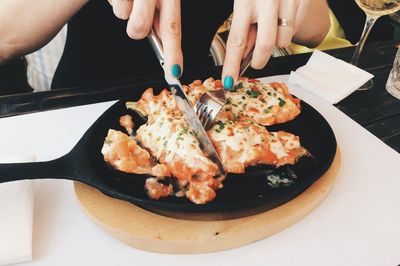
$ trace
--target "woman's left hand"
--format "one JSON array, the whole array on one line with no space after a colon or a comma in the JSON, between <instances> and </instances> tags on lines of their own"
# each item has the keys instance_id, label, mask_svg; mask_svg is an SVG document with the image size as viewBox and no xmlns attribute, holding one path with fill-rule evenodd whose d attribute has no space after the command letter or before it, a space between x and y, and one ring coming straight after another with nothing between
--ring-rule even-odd
<instances>
[{"instance_id":1,"label":"woman's left hand","mask_svg":"<svg viewBox=\"0 0 400 266\"><path fill-rule=\"evenodd\" d=\"M254 49L251 66L255 69L262 69L267 63L275 46L282 47L288 47L292 40L299 33L300 38L312 45L314 41L317 44L322 41L329 28L329 22L328 7L325 0L235 0L232 23L227 43L226 53L222 76L225 89L232 88L239 75L239 69L241 61L250 51L254 45ZM318 25L312 25L315 21L319 21ZM301 28L304 23L307 27ZM310 15L314 15L311 19Z\"/></svg>"}]
</instances>

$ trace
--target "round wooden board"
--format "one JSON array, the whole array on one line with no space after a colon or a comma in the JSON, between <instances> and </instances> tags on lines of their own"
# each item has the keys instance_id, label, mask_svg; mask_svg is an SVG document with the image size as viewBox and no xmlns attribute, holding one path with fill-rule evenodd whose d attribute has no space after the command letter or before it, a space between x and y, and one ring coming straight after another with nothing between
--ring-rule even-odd
<instances>
[{"instance_id":1,"label":"round wooden board","mask_svg":"<svg viewBox=\"0 0 400 266\"><path fill-rule=\"evenodd\" d=\"M221 219L204 221L173 218L161 215L145 210L130 203L108 197L96 189L78 182L74 182L74 188L80 205L87 214L98 226L118 239L135 248L154 252L165 253L182 254L212 252L242 246L267 237L284 229L295 223L304 217L317 207L326 197L334 183L340 164L340 154L338 148L334 161L329 169L323 176L304 192L292 200L274 209L256 214L233 219Z\"/></svg>"}]
</instances>

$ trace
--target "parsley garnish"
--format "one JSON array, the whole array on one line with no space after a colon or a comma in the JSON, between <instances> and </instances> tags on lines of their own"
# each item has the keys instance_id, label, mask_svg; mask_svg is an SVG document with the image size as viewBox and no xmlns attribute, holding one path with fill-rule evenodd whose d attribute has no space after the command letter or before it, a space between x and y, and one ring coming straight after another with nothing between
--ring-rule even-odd
<instances>
[{"instance_id":1,"label":"parsley garnish","mask_svg":"<svg viewBox=\"0 0 400 266\"><path fill-rule=\"evenodd\" d=\"M261 93L262 92L251 90L247 90L246 93L247 94L251 97L253 98L257 98Z\"/></svg>"},{"instance_id":2,"label":"parsley garnish","mask_svg":"<svg viewBox=\"0 0 400 266\"><path fill-rule=\"evenodd\" d=\"M281 98L279 96L278 101L279 99L279 106L282 106L280 107L284 106L286 102Z\"/></svg>"},{"instance_id":3,"label":"parsley garnish","mask_svg":"<svg viewBox=\"0 0 400 266\"><path fill-rule=\"evenodd\" d=\"M107 138L104 142L105 144L110 145L112 144L112 141L108 139Z\"/></svg>"},{"instance_id":4,"label":"parsley garnish","mask_svg":"<svg viewBox=\"0 0 400 266\"><path fill-rule=\"evenodd\" d=\"M217 124L219 127L218 129L220 133L223 129L224 129L225 125L222 121L218 121Z\"/></svg>"},{"instance_id":5,"label":"parsley garnish","mask_svg":"<svg viewBox=\"0 0 400 266\"><path fill-rule=\"evenodd\" d=\"M233 89L229 91L231 92L235 92L239 89L243 88L243 84L244 83L240 82L236 85L235 85Z\"/></svg>"}]
</instances>

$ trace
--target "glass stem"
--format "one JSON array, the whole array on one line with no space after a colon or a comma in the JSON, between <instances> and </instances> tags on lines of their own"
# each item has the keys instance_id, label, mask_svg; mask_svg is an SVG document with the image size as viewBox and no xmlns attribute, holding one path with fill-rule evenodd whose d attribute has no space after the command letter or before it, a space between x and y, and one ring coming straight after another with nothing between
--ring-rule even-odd
<instances>
[{"instance_id":1,"label":"glass stem","mask_svg":"<svg viewBox=\"0 0 400 266\"><path fill-rule=\"evenodd\" d=\"M350 62L353 65L357 66L358 64L360 55L365 43L368 36L371 30L377 19L377 17L372 17L367 14L365 25L359 42L354 53Z\"/></svg>"}]
</instances>

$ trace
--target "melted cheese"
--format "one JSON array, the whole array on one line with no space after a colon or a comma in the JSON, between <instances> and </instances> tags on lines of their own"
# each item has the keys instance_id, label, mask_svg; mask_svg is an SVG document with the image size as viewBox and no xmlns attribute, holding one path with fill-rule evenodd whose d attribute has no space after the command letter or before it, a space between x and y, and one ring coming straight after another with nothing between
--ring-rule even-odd
<instances>
[{"instance_id":1,"label":"melted cheese","mask_svg":"<svg viewBox=\"0 0 400 266\"><path fill-rule=\"evenodd\" d=\"M208 133L221 158L225 168L228 172L239 173L244 172L246 166L264 163L279 166L285 164L292 164L305 152L300 145L299 137L282 131L269 133L265 127L259 125L269 125L288 121L297 116L300 111L299 101L289 95L285 86L278 83L264 84L257 81L244 79L237 85L233 91L227 92L228 101L218 118L219 122L214 124ZM155 97L152 90L148 89L142 96L141 100L128 106L132 106L148 115L148 122L138 129L136 137L140 144L162 163L166 165L176 178L173 183L181 189L173 193L176 195L185 196L195 203L204 203L212 200L215 196L215 190L222 187L221 181L217 181L212 177L216 174L217 166L207 158L200 148L200 144L195 135L189 128L178 108L174 99L170 93L165 90ZM208 79L203 83L196 81L184 88L193 106L203 93L220 88L216 80ZM148 191L155 195L164 188L152 180L148 182ZM172 194L170 190L164 194Z\"/></svg>"},{"instance_id":2,"label":"melted cheese","mask_svg":"<svg viewBox=\"0 0 400 266\"><path fill-rule=\"evenodd\" d=\"M258 81L241 78L231 91L226 92L227 102L224 108L224 114L229 116L232 121L245 116L254 120L258 124L266 126L289 121L295 118L300 112L300 106L299 101L288 94L288 91L284 84L277 83L265 84ZM185 88L193 106L199 98L200 94L215 90L220 82L210 78L201 85L197 82ZM220 112L220 119L222 116Z\"/></svg>"},{"instance_id":3,"label":"melted cheese","mask_svg":"<svg viewBox=\"0 0 400 266\"><path fill-rule=\"evenodd\" d=\"M277 141L271 141L270 144L270 148L271 150L277 157L279 159L288 155L288 154L285 149L285 148L281 142Z\"/></svg>"},{"instance_id":4,"label":"melted cheese","mask_svg":"<svg viewBox=\"0 0 400 266\"><path fill-rule=\"evenodd\" d=\"M280 159L286 156L288 156L290 151L301 147L299 139L295 135L288 133L281 134L281 135L277 132L273 132L269 134L271 138L270 147L271 151L276 155L278 159Z\"/></svg>"},{"instance_id":5,"label":"melted cheese","mask_svg":"<svg viewBox=\"0 0 400 266\"><path fill-rule=\"evenodd\" d=\"M193 131L189 129L187 123L178 109L172 110L166 105L149 101L146 106L150 113L148 122L140 127L137 131L137 138L143 146L150 150L153 155L162 162L170 165L170 167L174 167L176 160L180 160L180 166L175 167L190 168L192 173L197 175L201 172L202 178L208 175L214 176L217 166L206 157L200 148L200 144ZM171 97L169 101L175 101ZM176 106L174 103L169 106Z\"/></svg>"}]
</instances>

